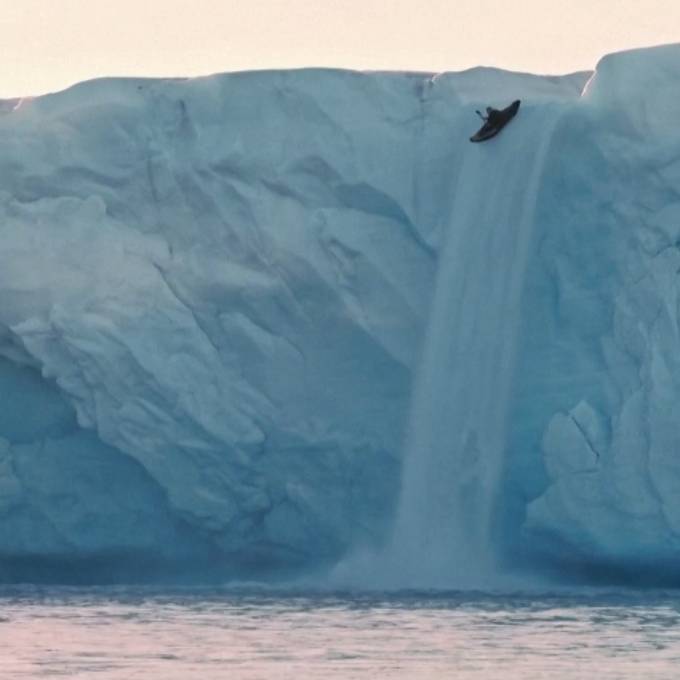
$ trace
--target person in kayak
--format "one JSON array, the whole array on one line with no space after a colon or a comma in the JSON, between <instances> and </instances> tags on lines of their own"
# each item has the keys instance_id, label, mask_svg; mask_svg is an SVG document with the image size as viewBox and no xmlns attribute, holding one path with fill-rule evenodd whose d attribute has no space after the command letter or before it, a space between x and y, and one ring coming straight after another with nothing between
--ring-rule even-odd
<instances>
[{"instance_id":1,"label":"person in kayak","mask_svg":"<svg viewBox=\"0 0 680 680\"><path fill-rule=\"evenodd\" d=\"M476 112L484 123L481 129L474 135L470 139L471 142L480 142L490 139L500 132L515 116L521 104L520 100L516 100L506 108L500 110L489 106L486 109L486 117L478 109Z\"/></svg>"},{"instance_id":2,"label":"person in kayak","mask_svg":"<svg viewBox=\"0 0 680 680\"><path fill-rule=\"evenodd\" d=\"M501 111L497 109L490 107L486 107L486 116L477 111L476 112L484 122L489 124L490 126L495 127L500 124L503 120L503 116Z\"/></svg>"}]
</instances>

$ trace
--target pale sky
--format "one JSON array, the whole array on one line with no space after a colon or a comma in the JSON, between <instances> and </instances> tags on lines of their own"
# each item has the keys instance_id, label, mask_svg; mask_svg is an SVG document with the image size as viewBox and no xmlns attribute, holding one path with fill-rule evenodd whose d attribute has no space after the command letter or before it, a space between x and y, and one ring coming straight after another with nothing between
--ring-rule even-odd
<instances>
[{"instance_id":1,"label":"pale sky","mask_svg":"<svg viewBox=\"0 0 680 680\"><path fill-rule=\"evenodd\" d=\"M22 96L58 90L85 79L108 75L175 76L200 75L233 70L311 66L335 66L360 69L457 70L481 64L539 73L562 73L593 68L602 54L634 47L680 41L680 0L199 0L0 0L0 97Z\"/></svg>"}]
</instances>

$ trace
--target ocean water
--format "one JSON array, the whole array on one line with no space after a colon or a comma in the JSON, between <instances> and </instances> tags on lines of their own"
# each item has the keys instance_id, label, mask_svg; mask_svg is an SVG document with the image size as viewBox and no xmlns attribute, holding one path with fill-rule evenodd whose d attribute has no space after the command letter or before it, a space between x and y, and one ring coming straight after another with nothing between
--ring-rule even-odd
<instances>
[{"instance_id":1,"label":"ocean water","mask_svg":"<svg viewBox=\"0 0 680 680\"><path fill-rule=\"evenodd\" d=\"M680 678L680 593L595 592L526 594L460 593L344 594L215 589L160 590L139 588L45 589L20 587L0 589L0 678L10 680L29 678L74 678L112 680L176 680L353 678L465 679Z\"/></svg>"}]
</instances>

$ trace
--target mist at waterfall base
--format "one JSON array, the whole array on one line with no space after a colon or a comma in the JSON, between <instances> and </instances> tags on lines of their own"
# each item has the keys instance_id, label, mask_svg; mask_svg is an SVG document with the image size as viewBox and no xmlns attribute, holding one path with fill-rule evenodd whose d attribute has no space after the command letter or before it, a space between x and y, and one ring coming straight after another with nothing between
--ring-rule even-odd
<instances>
[{"instance_id":1,"label":"mist at waterfall base","mask_svg":"<svg viewBox=\"0 0 680 680\"><path fill-rule=\"evenodd\" d=\"M592 72L552 78L480 68L460 73L365 73L317 69L230 74L189 80L103 79L45 97L0 102L0 386L0 581L83 584L254 581L374 589L510 588L547 583L677 585L680 561L680 380L678 277L680 262L680 143L675 132L680 114L680 46L669 46L609 55ZM467 142L479 123L474 110L520 99L520 113L497 138L478 145Z\"/></svg>"}]
</instances>

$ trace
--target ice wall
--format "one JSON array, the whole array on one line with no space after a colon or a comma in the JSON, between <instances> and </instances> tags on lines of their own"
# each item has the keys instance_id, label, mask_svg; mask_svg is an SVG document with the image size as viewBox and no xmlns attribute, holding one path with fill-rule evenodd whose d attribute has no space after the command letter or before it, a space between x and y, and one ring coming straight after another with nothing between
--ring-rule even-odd
<instances>
[{"instance_id":1,"label":"ice wall","mask_svg":"<svg viewBox=\"0 0 680 680\"><path fill-rule=\"evenodd\" d=\"M417 77L308 71L233 75L186 81L103 80L7 108L0 119L0 291L0 339L7 411L3 430L3 482L11 492L3 495L0 518L6 538L0 542L0 562L20 578L26 561L51 563L59 573L106 555L120 555L122 564L145 551L173 569L190 553L214 566L217 577L232 570L318 564L333 558L358 537L374 538L386 529L396 490L402 418L408 398L411 362L424 321L434 255L412 220L414 182L420 109ZM93 450L121 469L111 477L106 503L95 485L75 485L68 468L57 462L35 482L29 460L49 446L67 459L81 455L68 437L88 435ZM146 485L146 510L158 530L129 532L127 468L133 467ZM81 544L84 531L97 536L97 542ZM121 531L108 530L107 522L120 523Z\"/></svg>"},{"instance_id":2,"label":"ice wall","mask_svg":"<svg viewBox=\"0 0 680 680\"><path fill-rule=\"evenodd\" d=\"M679 550L677 522L680 439L678 412L678 272L680 268L680 145L672 130L680 108L673 93L678 83L679 46L612 55L602 60L579 106L569 111L556 131L552 154L556 168L546 177L539 197L538 218L542 236L531 265L523 320L525 342L520 371L523 378L515 383L513 418L517 424L510 443L508 460L509 494L522 487L520 504L529 499L524 526L525 549L531 562L547 553L556 570L606 580L618 578L677 583ZM539 480L534 458L543 460L547 479Z\"/></svg>"},{"instance_id":3,"label":"ice wall","mask_svg":"<svg viewBox=\"0 0 680 680\"><path fill-rule=\"evenodd\" d=\"M216 578L327 565L360 546L399 546L412 556L426 530L434 563L415 575L406 560L392 582L442 583L464 550L469 568L549 565L563 576L672 571L678 560L676 489L679 485L677 395L678 148L671 134L678 107L672 95L680 58L677 47L608 56L580 98L588 73L553 79L480 68L458 74L365 74L327 70L236 74L189 80L104 80L81 84L63 93L0 105L0 381L4 400L0 421L0 578L90 581L139 578L178 577ZM473 147L466 140L477 125L474 108L523 99L520 115L497 140Z\"/></svg>"}]
</instances>

